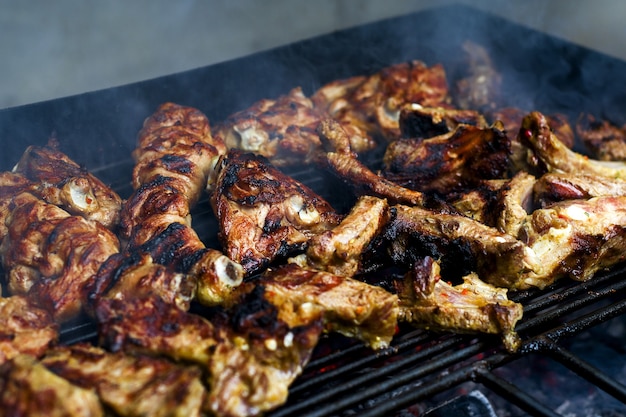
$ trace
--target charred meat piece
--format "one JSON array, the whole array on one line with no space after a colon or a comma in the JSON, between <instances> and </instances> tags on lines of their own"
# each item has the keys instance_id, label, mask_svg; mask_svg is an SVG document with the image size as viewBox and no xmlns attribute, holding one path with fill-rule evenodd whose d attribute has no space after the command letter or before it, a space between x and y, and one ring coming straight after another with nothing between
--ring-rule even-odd
<instances>
[{"instance_id":1,"label":"charred meat piece","mask_svg":"<svg viewBox=\"0 0 626 417\"><path fill-rule=\"evenodd\" d=\"M529 148L527 143L520 140L519 133L523 119L529 113L519 108L507 107L498 109L490 113L491 120L494 122L498 121L502 123L504 130L511 141L511 171L515 173L523 171L536 175L542 175L544 168L536 154ZM545 116L548 124L552 130L566 147L571 149L575 143L575 137L574 132L566 116L559 113Z\"/></svg>"},{"instance_id":2,"label":"charred meat piece","mask_svg":"<svg viewBox=\"0 0 626 417\"><path fill-rule=\"evenodd\" d=\"M510 180L502 179L498 180L485 180L481 181L473 188L459 195L458 198L452 200L450 204L457 212L457 213L492 227L496 225L497 208L500 202L502 192Z\"/></svg>"},{"instance_id":3,"label":"charred meat piece","mask_svg":"<svg viewBox=\"0 0 626 417\"><path fill-rule=\"evenodd\" d=\"M221 140L212 137L208 119L199 110L170 103L165 103L146 119L137 139L138 144L132 155L136 162L133 172L133 187L135 191L125 204L122 214L122 236L130 241L130 247L140 245L175 221L185 224L189 223L189 211L205 188L206 181L218 157L225 152L225 146ZM141 228L142 234L141 239L132 239L136 228Z\"/></svg>"},{"instance_id":4,"label":"charred meat piece","mask_svg":"<svg viewBox=\"0 0 626 417\"><path fill-rule=\"evenodd\" d=\"M519 134L519 140L531 149L541 161L544 167L543 172L583 173L603 176L611 178L626 178L626 163L615 161L602 161L591 159L568 148L556 135L550 127L548 119L542 114L538 112L533 112L524 117Z\"/></svg>"},{"instance_id":5,"label":"charred meat piece","mask_svg":"<svg viewBox=\"0 0 626 417\"><path fill-rule=\"evenodd\" d=\"M626 243L626 197L605 196L584 200L573 200L556 203L546 208L535 210L527 219L520 229L520 237L531 250L541 267L531 273L527 273L516 286L521 288L531 285L542 288L560 278L566 276L581 281L591 279L596 272L625 260L624 247Z\"/></svg>"},{"instance_id":6,"label":"charred meat piece","mask_svg":"<svg viewBox=\"0 0 626 417\"><path fill-rule=\"evenodd\" d=\"M453 132L425 140L399 139L389 144L383 159L384 164L383 175L386 179L409 189L446 196L465 191L482 180L507 178L509 167L510 142L498 124L485 129L467 125L459 125Z\"/></svg>"},{"instance_id":7,"label":"charred meat piece","mask_svg":"<svg viewBox=\"0 0 626 417\"><path fill-rule=\"evenodd\" d=\"M386 200L364 195L356 203L348 215L343 219L341 223L331 230L326 231L313 237L309 242L305 256L307 265L315 269L323 270L344 277L352 277L361 270L361 256L372 239L381 231L388 219L388 205Z\"/></svg>"},{"instance_id":8,"label":"charred meat piece","mask_svg":"<svg viewBox=\"0 0 626 417\"><path fill-rule=\"evenodd\" d=\"M122 201L118 194L96 177L57 149L58 144L52 140L48 145L43 147L35 146L28 147L15 167L13 171L23 175L37 185L37 194L48 203L57 205L73 215L78 215L90 220L96 220L109 229L115 228L119 224Z\"/></svg>"},{"instance_id":9,"label":"charred meat piece","mask_svg":"<svg viewBox=\"0 0 626 417\"><path fill-rule=\"evenodd\" d=\"M197 367L176 364L163 358L157 358L145 355L132 355L121 352L111 353L100 348L85 344L79 344L71 346L59 346L49 350L41 362L46 368L73 384L95 392L103 404L120 416L194 416L201 417L207 394L202 381L202 371Z\"/></svg>"},{"instance_id":10,"label":"charred meat piece","mask_svg":"<svg viewBox=\"0 0 626 417\"><path fill-rule=\"evenodd\" d=\"M13 207L13 198L23 192L34 191L35 184L22 175L6 171L4 172L0 172L0 243L8 231L6 225L6 221L10 214Z\"/></svg>"},{"instance_id":11,"label":"charred meat piece","mask_svg":"<svg viewBox=\"0 0 626 417\"><path fill-rule=\"evenodd\" d=\"M136 189L158 175L180 179L184 187L180 191L187 197L190 207L196 202L204 188L205 183L217 156L226 153L226 147L222 140L212 136L209 121L203 113L194 108L182 106L172 103L164 103L150 116L145 120L137 139L137 148L132 152L136 163L133 173L133 187Z\"/></svg>"},{"instance_id":12,"label":"charred meat piece","mask_svg":"<svg viewBox=\"0 0 626 417\"><path fill-rule=\"evenodd\" d=\"M280 257L285 257L305 248L308 241L317 234L330 229L339 223L340 217L325 200L303 184L284 174L268 162L265 158L235 150L231 150L228 155L219 162L216 169L215 190L211 196L211 202L220 227L220 238L228 256L242 265L248 275L260 270Z\"/></svg>"},{"instance_id":13,"label":"charred meat piece","mask_svg":"<svg viewBox=\"0 0 626 417\"><path fill-rule=\"evenodd\" d=\"M270 269L262 276L257 285L261 285L265 289L271 303L278 306L285 305L293 305L293 310L304 310L319 311L322 315L326 330L336 332L359 339L372 348L377 349L387 347L396 331L398 310L397 297L382 288L353 279L342 277L326 272L303 268L295 264L288 264L274 269Z\"/></svg>"},{"instance_id":14,"label":"charred meat piece","mask_svg":"<svg viewBox=\"0 0 626 417\"><path fill-rule=\"evenodd\" d=\"M169 252L169 261L185 266L182 270L198 282L197 299L206 304L220 304L243 279L243 268L216 249L207 248L190 225L190 210L206 187L207 180L219 157L226 152L226 147L222 140L212 136L208 119L199 110L166 102L146 119L138 137L138 145L133 153L136 163L133 173L133 185L135 190L126 202L122 210L121 233L124 239L128 240L128 247L130 251L150 241L157 241L161 248L160 252ZM172 237L173 229L182 241L173 241L163 236ZM162 246L169 243L170 247Z\"/></svg>"},{"instance_id":15,"label":"charred meat piece","mask_svg":"<svg viewBox=\"0 0 626 417\"><path fill-rule=\"evenodd\" d=\"M584 113L579 116L576 125L576 133L592 157L599 160L610 161L622 161L626 160L626 125L619 127L607 120L600 120L588 113Z\"/></svg>"},{"instance_id":16,"label":"charred meat piece","mask_svg":"<svg viewBox=\"0 0 626 417\"><path fill-rule=\"evenodd\" d=\"M496 215L495 226L502 232L517 237L522 224L526 219L527 215L533 211L534 207L533 194L536 181L536 177L524 172L520 172L513 177L500 191L496 207L493 213Z\"/></svg>"},{"instance_id":17,"label":"charred meat piece","mask_svg":"<svg viewBox=\"0 0 626 417\"><path fill-rule=\"evenodd\" d=\"M311 158L319 149L321 145L319 138L316 133L316 128L322 118L326 117L326 112L315 107L313 101L305 96L300 88L294 88L286 95L281 96L275 100L265 99L259 101L246 110L233 114L216 128L215 135L222 138L229 149L237 149L266 157L275 166L285 166L310 162ZM353 145L360 153L373 149L376 144L358 126L349 124L345 126L352 134Z\"/></svg>"},{"instance_id":18,"label":"charred meat piece","mask_svg":"<svg viewBox=\"0 0 626 417\"><path fill-rule=\"evenodd\" d=\"M457 209L459 213L492 227L496 228L501 232L516 237L520 226L525 220L527 215L534 210L534 188L537 181L535 177L521 170L512 179L483 181L475 188L460 196L458 200L453 202L452 206Z\"/></svg>"},{"instance_id":19,"label":"charred meat piece","mask_svg":"<svg viewBox=\"0 0 626 417\"><path fill-rule=\"evenodd\" d=\"M0 365L5 362L21 354L26 354L36 357L42 356L46 350L58 341L58 327L54 322L50 313L33 305L31 301L25 297L16 295L6 298L0 297Z\"/></svg>"},{"instance_id":20,"label":"charred meat piece","mask_svg":"<svg viewBox=\"0 0 626 417\"><path fill-rule=\"evenodd\" d=\"M88 300L88 310L104 297L122 300L139 296L143 294L153 294L170 303L184 310L188 310L196 290L194 281L183 274L161 264L155 263L149 254L136 251L129 255L121 254L112 255L102 266L95 277L85 287L84 291Z\"/></svg>"},{"instance_id":21,"label":"charred meat piece","mask_svg":"<svg viewBox=\"0 0 626 417\"><path fill-rule=\"evenodd\" d=\"M329 119L322 122L318 129L320 136L329 150L319 156L318 163L331 172L351 187L358 196L369 195L384 198L393 203L400 203L412 205L428 205L428 198L420 192L411 190L386 179L374 172L359 160L356 154L351 151L347 132L335 121Z\"/></svg>"},{"instance_id":22,"label":"charred meat piece","mask_svg":"<svg viewBox=\"0 0 626 417\"><path fill-rule=\"evenodd\" d=\"M72 318L80 312L85 301L82 292L85 284L94 277L100 267L109 256L119 252L119 242L116 236L99 222L87 220L82 217L71 215L57 206L47 203L28 193L23 193L13 198L11 214L6 220L8 232L0 246L0 255L8 277L8 286L11 293L27 295L39 306L51 312L57 321L62 322Z\"/></svg>"},{"instance_id":23,"label":"charred meat piece","mask_svg":"<svg viewBox=\"0 0 626 417\"><path fill-rule=\"evenodd\" d=\"M420 140L442 135L454 131L460 124L469 125L487 129L488 125L483 115L473 110L463 110L438 107L423 107L419 105L411 104L403 107L400 112L399 120L399 124L401 132L401 137Z\"/></svg>"},{"instance_id":24,"label":"charred meat piece","mask_svg":"<svg viewBox=\"0 0 626 417\"><path fill-rule=\"evenodd\" d=\"M496 69L487 50L483 46L471 41L467 41L463 43L462 47L467 57L467 74L456 82L454 94L456 103L463 109L473 109L480 110L498 107L497 103L501 94L502 76Z\"/></svg>"},{"instance_id":25,"label":"charred meat piece","mask_svg":"<svg viewBox=\"0 0 626 417\"><path fill-rule=\"evenodd\" d=\"M439 64L429 67L421 61L409 61L387 67L369 76L352 78L344 81L337 81L324 86L316 92L312 98L316 105L327 110L331 117L343 124L361 127L373 137L381 136L391 141L400 136L399 117L401 108L408 104L418 104L424 107L443 107L449 102L448 87L444 67Z\"/></svg>"},{"instance_id":26,"label":"charred meat piece","mask_svg":"<svg viewBox=\"0 0 626 417\"><path fill-rule=\"evenodd\" d=\"M539 270L538 260L524 243L510 235L461 215L436 213L422 208L397 205L392 208L392 218L383 232L371 246L379 253L386 253L395 264L407 267L414 265L416 260L429 256L440 260L443 273L449 280L454 281L472 272L476 272L483 280L492 284L509 288L527 274Z\"/></svg>"},{"instance_id":27,"label":"charred meat piece","mask_svg":"<svg viewBox=\"0 0 626 417\"><path fill-rule=\"evenodd\" d=\"M125 301L103 298L96 307L102 341L114 351L122 350L159 355L200 365L209 376L208 402L210 410L217 415L232 416L254 416L278 406L286 400L289 386L301 372L319 338L321 327L319 316L303 315L293 311L290 316L298 321L293 328L278 318L276 308L266 301L263 288L258 287L249 294L242 295L235 307L223 315L209 321L201 316L184 311L155 297L139 297Z\"/></svg>"},{"instance_id":28,"label":"charred meat piece","mask_svg":"<svg viewBox=\"0 0 626 417\"><path fill-rule=\"evenodd\" d=\"M506 348L510 351L516 351L520 341L515 331L515 325L522 318L523 312L522 305L509 300L506 289L494 287L481 281L477 275L473 273L463 277L462 283L454 285L442 279L438 262L429 257L418 260L402 281L397 282L398 295L400 300L400 321L410 322L414 325L434 330L461 332L477 332L501 335Z\"/></svg>"},{"instance_id":29,"label":"charred meat piece","mask_svg":"<svg viewBox=\"0 0 626 417\"><path fill-rule=\"evenodd\" d=\"M545 207L559 201L578 199L586 199L594 197L607 196L626 196L626 181L618 178L615 179L598 175L579 173L548 173L539 178L534 187L535 198L540 206Z\"/></svg>"},{"instance_id":30,"label":"charred meat piece","mask_svg":"<svg viewBox=\"0 0 626 417\"><path fill-rule=\"evenodd\" d=\"M56 375L29 355L20 355L5 363L0 366L0 411L3 415L10 416L89 417L98 417L106 415L95 392L72 384L63 378Z\"/></svg>"}]
</instances>

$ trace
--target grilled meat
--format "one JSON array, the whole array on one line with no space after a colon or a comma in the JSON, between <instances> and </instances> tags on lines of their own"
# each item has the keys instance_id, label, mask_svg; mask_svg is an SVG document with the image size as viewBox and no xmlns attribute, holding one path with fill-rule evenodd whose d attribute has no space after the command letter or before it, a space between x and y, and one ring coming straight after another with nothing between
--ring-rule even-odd
<instances>
[{"instance_id":1,"label":"grilled meat","mask_svg":"<svg viewBox=\"0 0 626 417\"><path fill-rule=\"evenodd\" d=\"M555 202L559 201L577 199L587 199L592 197L609 196L626 196L626 181L619 178L611 178L597 175L581 173L548 173L540 177L534 187L535 198L540 206L545 207Z\"/></svg>"},{"instance_id":2,"label":"grilled meat","mask_svg":"<svg viewBox=\"0 0 626 417\"><path fill-rule=\"evenodd\" d=\"M531 148L543 165L543 172L583 173L614 178L626 178L626 163L615 161L602 161L591 159L568 148L556 135L551 129L547 118L539 112L533 112L524 117L519 134L519 140Z\"/></svg>"},{"instance_id":3,"label":"grilled meat","mask_svg":"<svg viewBox=\"0 0 626 417\"><path fill-rule=\"evenodd\" d=\"M341 223L331 230L323 232L313 237L309 242L306 252L306 264L315 269L323 270L344 277L352 277L360 271L361 257L370 241L381 231L388 219L388 205L386 200L364 195L356 203L348 215L343 219Z\"/></svg>"},{"instance_id":4,"label":"grilled meat","mask_svg":"<svg viewBox=\"0 0 626 417\"><path fill-rule=\"evenodd\" d=\"M304 185L282 173L263 158L236 150L232 150L218 164L216 169L215 190L210 198L220 227L220 238L228 256L242 265L248 275L260 270L278 258L288 256L295 251L304 249L309 239L318 234L330 229L339 223L340 217L326 201Z\"/></svg>"},{"instance_id":5,"label":"grilled meat","mask_svg":"<svg viewBox=\"0 0 626 417\"><path fill-rule=\"evenodd\" d=\"M114 411L117 416L181 416L202 416L207 394L202 381L202 373L198 367L175 364L165 359L142 355L132 355L121 352L110 353L100 348L85 344L78 344L71 346L59 346L49 350L41 362L46 368L75 385L94 391L105 406Z\"/></svg>"},{"instance_id":6,"label":"grilled meat","mask_svg":"<svg viewBox=\"0 0 626 417\"><path fill-rule=\"evenodd\" d=\"M542 174L544 168L537 156L528 146L526 142L521 140L518 134L521 127L522 121L528 112L518 108L509 107L505 108L497 109L490 113L491 120L502 122L503 129L511 141L511 171L514 173L524 171L538 176ZM565 115L557 113L545 116L550 129L554 132L567 148L573 148L575 141L575 136L572 128Z\"/></svg>"},{"instance_id":7,"label":"grilled meat","mask_svg":"<svg viewBox=\"0 0 626 417\"><path fill-rule=\"evenodd\" d=\"M76 386L50 371L33 357L29 355L19 355L0 366L0 413L4 416L89 417L98 417L106 415L94 391Z\"/></svg>"},{"instance_id":8,"label":"grilled meat","mask_svg":"<svg viewBox=\"0 0 626 417\"><path fill-rule=\"evenodd\" d=\"M401 137L420 140L442 135L453 131L460 125L470 125L483 128L489 127L483 115L473 110L464 110L439 107L423 107L419 105L411 104L403 107L400 112L399 120L399 124L401 132Z\"/></svg>"},{"instance_id":9,"label":"grilled meat","mask_svg":"<svg viewBox=\"0 0 626 417\"><path fill-rule=\"evenodd\" d=\"M28 147L15 167L13 171L23 175L37 185L37 195L49 203L57 205L73 215L79 215L99 222L109 229L113 229L119 224L122 201L119 195L99 179L58 150L58 143L53 140L45 147L33 146Z\"/></svg>"},{"instance_id":10,"label":"grilled meat","mask_svg":"<svg viewBox=\"0 0 626 417\"><path fill-rule=\"evenodd\" d=\"M509 235L517 237L522 223L526 220L527 215L533 211L534 207L533 203L534 191L534 187L536 183L536 177L524 172L519 172L500 190L496 208L493 213L496 214L495 225L498 230Z\"/></svg>"},{"instance_id":11,"label":"grilled meat","mask_svg":"<svg viewBox=\"0 0 626 417\"><path fill-rule=\"evenodd\" d=\"M507 290L484 283L475 273L464 276L462 283L454 285L442 279L438 263L429 256L415 263L402 281L397 282L400 311L399 320L430 329L459 332L479 332L501 335L506 348L510 351L515 351L519 346L520 340L515 331L515 325L522 318L523 312L522 305L509 300L507 296Z\"/></svg>"},{"instance_id":12,"label":"grilled meat","mask_svg":"<svg viewBox=\"0 0 626 417\"><path fill-rule=\"evenodd\" d=\"M481 279L492 284L509 288L529 274L539 269L540 260L536 258L524 243L510 235L464 216L456 214L437 213L421 208L398 205L392 207L392 218L383 232L372 245L378 253L387 254L395 264L410 267L418 259L429 256L440 260L443 273L449 280L453 281L475 271Z\"/></svg>"},{"instance_id":13,"label":"grilled meat","mask_svg":"<svg viewBox=\"0 0 626 417\"><path fill-rule=\"evenodd\" d=\"M422 140L407 138L397 140L389 144L383 158L384 166L382 173L385 178L404 187L422 192L434 193L445 196L465 191L482 180L507 178L509 166L510 142L498 124L484 129L468 125L459 125L453 132L428 139Z\"/></svg>"},{"instance_id":14,"label":"grilled meat","mask_svg":"<svg viewBox=\"0 0 626 417\"><path fill-rule=\"evenodd\" d=\"M330 150L320 156L318 162L350 186L358 196L370 195L386 199L393 203L402 203L412 205L423 205L428 204L427 197L420 192L405 188L376 174L364 164L358 160L357 155L351 151L347 132L335 121L329 119L321 122L318 129L321 139Z\"/></svg>"},{"instance_id":15,"label":"grilled meat","mask_svg":"<svg viewBox=\"0 0 626 417\"><path fill-rule=\"evenodd\" d=\"M295 264L289 264L270 269L262 276L257 284L264 288L271 303L277 306L287 305L292 306L289 310L319 311L322 315L326 330L340 333L361 340L369 346L375 349L387 347L396 331L398 310L398 301L396 296L381 288L354 279L342 277L326 272L303 268Z\"/></svg>"},{"instance_id":16,"label":"grilled meat","mask_svg":"<svg viewBox=\"0 0 626 417\"><path fill-rule=\"evenodd\" d=\"M359 77L333 82L319 89L312 97L317 106L328 111L331 117L344 125L359 126L373 137L381 136L391 141L400 136L399 117L401 108L408 104L418 104L424 107L445 107L449 101L447 80L443 66L438 64L431 67L420 61L409 61L387 67L369 76Z\"/></svg>"},{"instance_id":17,"label":"grilled meat","mask_svg":"<svg viewBox=\"0 0 626 417\"><path fill-rule=\"evenodd\" d=\"M571 200L553 204L546 208L536 210L529 216L520 229L519 237L530 248L541 267L528 274L520 282L516 282L514 286L521 287L532 285L542 288L560 278L566 276L576 280L583 281L590 279L597 271L614 265L624 260L624 244L626 244L626 197L605 196L584 200Z\"/></svg>"},{"instance_id":18,"label":"grilled meat","mask_svg":"<svg viewBox=\"0 0 626 417\"><path fill-rule=\"evenodd\" d=\"M537 181L535 177L521 170L512 179L482 181L477 187L462 195L451 204L459 213L492 227L496 228L501 232L516 237L521 224L535 207L534 202L534 189Z\"/></svg>"},{"instance_id":19,"label":"grilled meat","mask_svg":"<svg viewBox=\"0 0 626 417\"><path fill-rule=\"evenodd\" d=\"M190 210L206 187L206 182L220 155L227 151L222 140L212 137L208 118L196 109L165 102L146 120L138 136L138 146L133 153L136 163L133 173L133 185L135 190L126 202L122 210L121 231L123 238L128 239L128 249L132 250L147 242L155 240L163 244L172 240L163 239L163 235L170 236L175 229L180 237L186 239L161 250L170 252L170 261L185 265L184 271L197 281L197 298L205 304L220 304L243 279L243 268L216 249L206 247L191 227Z\"/></svg>"},{"instance_id":20,"label":"grilled meat","mask_svg":"<svg viewBox=\"0 0 626 417\"><path fill-rule=\"evenodd\" d=\"M619 127L607 120L600 120L588 113L584 113L579 116L576 125L576 133L592 157L596 159L607 161L622 161L626 160L626 125Z\"/></svg>"},{"instance_id":21,"label":"grilled meat","mask_svg":"<svg viewBox=\"0 0 626 417\"><path fill-rule=\"evenodd\" d=\"M289 385L301 372L317 342L321 329L319 316L304 312L292 311L289 317L297 323L293 327L280 320L276 308L265 300L265 290L258 286L249 294L244 294L227 314L209 321L199 315L186 312L155 297L139 297L127 300L101 299L96 310L102 341L114 351L124 350L159 355L200 365L209 375L208 402L210 410L217 415L232 416L254 416L282 404L286 399Z\"/></svg>"},{"instance_id":22,"label":"grilled meat","mask_svg":"<svg viewBox=\"0 0 626 417\"><path fill-rule=\"evenodd\" d=\"M222 138L229 149L238 149L246 152L250 152L268 158L274 166L286 166L301 163L308 163L322 145L316 133L316 128L322 118L326 117L326 112L315 107L313 101L305 96L300 88L294 88L286 95L280 96L276 100L266 99L261 100L245 110L232 115L216 127L215 135ZM345 128L351 132L352 144L358 152L367 152L375 147L374 141L356 125L346 124Z\"/></svg>"},{"instance_id":23,"label":"grilled meat","mask_svg":"<svg viewBox=\"0 0 626 417\"><path fill-rule=\"evenodd\" d=\"M155 262L148 252L135 251L131 255L117 254L110 256L99 270L96 276L85 287L84 291L88 300L88 309L96 305L99 299L104 297L122 300L139 296L143 294L153 294L183 310L188 310L195 291L196 283L181 272L177 272L172 268Z\"/></svg>"},{"instance_id":24,"label":"grilled meat","mask_svg":"<svg viewBox=\"0 0 626 417\"><path fill-rule=\"evenodd\" d=\"M82 291L85 284L94 277L99 268L106 259L119 251L119 242L116 236L99 222L87 220L82 217L71 215L57 206L47 203L28 193L23 193L13 198L11 211L6 220L8 232L0 246L0 254L4 268L7 272L9 289L12 294L25 294L38 305L51 312L57 321L65 321L77 315L82 309L84 302Z\"/></svg>"},{"instance_id":25,"label":"grilled meat","mask_svg":"<svg viewBox=\"0 0 626 417\"><path fill-rule=\"evenodd\" d=\"M10 214L13 207L12 201L14 197L24 192L33 191L35 187L33 183L23 176L12 172L4 171L6 172L0 172L0 243L8 231L6 225L6 221Z\"/></svg>"},{"instance_id":26,"label":"grilled meat","mask_svg":"<svg viewBox=\"0 0 626 417\"><path fill-rule=\"evenodd\" d=\"M122 236L130 240L129 246L136 247L162 231L174 221L189 225L189 211L204 190L208 176L219 156L225 152L225 146L221 140L212 137L208 120L199 110L170 103L165 103L146 119L137 139L138 144L132 155L136 162L133 172L133 187L135 191L125 204L122 214ZM142 235L140 240L134 236L136 227L141 229Z\"/></svg>"},{"instance_id":27,"label":"grilled meat","mask_svg":"<svg viewBox=\"0 0 626 417\"><path fill-rule=\"evenodd\" d=\"M5 362L21 354L27 354L39 358L48 348L56 343L58 339L58 327L54 322L51 314L45 310L37 307L26 297L16 295L6 298L0 297L0 365Z\"/></svg>"}]
</instances>

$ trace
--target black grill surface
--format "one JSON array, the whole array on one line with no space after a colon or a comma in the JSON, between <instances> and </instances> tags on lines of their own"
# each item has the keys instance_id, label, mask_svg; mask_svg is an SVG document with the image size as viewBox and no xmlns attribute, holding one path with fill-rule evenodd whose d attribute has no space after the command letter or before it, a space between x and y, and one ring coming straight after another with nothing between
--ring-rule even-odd
<instances>
[{"instance_id":1,"label":"black grill surface","mask_svg":"<svg viewBox=\"0 0 626 417\"><path fill-rule=\"evenodd\" d=\"M299 85L307 94L331 80L370 73L391 64L412 59L444 64L451 80L462 63L461 44L468 39L487 47L497 68L502 72L506 105L567 114L572 121L583 111L624 124L626 96L626 62L545 35L464 5L432 9L323 36L216 65L120 87L0 111L0 170L11 170L28 144L44 145L51 136L56 136L65 152L126 197L131 193L130 178L133 164L130 155L143 120L166 100L199 108L214 122L265 97L276 97ZM512 407L509 415L558 416L570 396L597 396L608 410L626 410L626 371L612 372L612 367L626 368L625 335L614 332L626 318L626 267L622 266L600 273L590 282L561 281L546 290L521 292L510 295L525 305L524 316L517 329L524 342L516 354L504 352L497 337L435 333L408 327L402 328L390 348L375 353L352 341L333 335L323 340L301 378L293 385L287 404L268 414L273 417L350 415L367 416L418 415L431 408L430 415L445 415L444 404L464 410L485 405L465 395L477 388L486 393L497 408L500 402ZM312 167L287 172L313 188L340 210L347 210L352 202L337 192L340 183ZM196 230L209 247L219 247L216 239L217 225L205 197L192 213ZM68 343L95 338L95 327L88 321L80 320L63 328L62 341ZM555 367L570 375L564 385L586 384L583 392L571 393L556 380L553 394L546 389ZM599 350L605 354L598 357L586 353ZM466 398L462 404L454 399Z\"/></svg>"}]
</instances>

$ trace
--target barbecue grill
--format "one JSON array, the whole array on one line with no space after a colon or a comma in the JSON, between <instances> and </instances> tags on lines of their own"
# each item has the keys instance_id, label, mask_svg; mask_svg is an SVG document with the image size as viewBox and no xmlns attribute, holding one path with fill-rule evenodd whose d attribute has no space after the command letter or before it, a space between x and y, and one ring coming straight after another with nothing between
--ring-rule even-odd
<instances>
[{"instance_id":1,"label":"barbecue grill","mask_svg":"<svg viewBox=\"0 0 626 417\"><path fill-rule=\"evenodd\" d=\"M131 194L130 180L133 164L130 155L143 120L165 101L197 107L215 122L262 99L283 94L298 85L308 94L329 81L373 72L392 64L416 58L430 64L443 63L451 80L463 62L462 43L468 39L486 47L503 78L503 97L507 105L566 114L573 121L583 110L623 125L626 91L612 87L626 85L626 63L603 54L546 35L473 8L455 5L432 9L345 30L211 66L133 84L0 111L0 135L4 148L0 156L0 170L11 170L28 144L44 145L52 135L59 139L61 150L86 167L125 198ZM625 415L626 406L626 333L618 332L625 324L626 267L618 266L585 283L563 280L545 290L510 293L511 298L524 304L524 318L516 327L523 341L518 353L506 353L497 337L438 333L403 326L390 348L375 353L356 342L334 335L324 337L304 373L291 388L288 403L268 414L273 417L300 416L400 416L421 414L450 415L457 398L469 398L466 393L478 390L496 408L509 415L555 416L570 410L565 405L574 395L595 398L589 409L599 415ZM343 185L329 175L311 167L286 171L318 192L340 211L349 209L352 200L336 190ZM193 211L194 226L208 247L219 247L216 238L217 226L206 198ZM95 327L88 319L80 319L62 328L62 343L95 339ZM574 393L559 384L583 388ZM370 164L375 165L380 155L372 154ZM547 388L551 380L556 385L551 393ZM603 353L599 356L589 355L594 349Z\"/></svg>"}]
</instances>

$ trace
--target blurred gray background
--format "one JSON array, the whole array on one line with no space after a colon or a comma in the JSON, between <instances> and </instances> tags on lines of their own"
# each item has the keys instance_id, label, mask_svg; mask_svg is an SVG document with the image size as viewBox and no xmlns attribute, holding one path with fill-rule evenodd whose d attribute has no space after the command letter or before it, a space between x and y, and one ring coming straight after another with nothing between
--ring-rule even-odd
<instances>
[{"instance_id":1,"label":"blurred gray background","mask_svg":"<svg viewBox=\"0 0 626 417\"><path fill-rule=\"evenodd\" d=\"M517 1L495 0L456 1L438 0L223 0L111 0L107 1L77 0L0 0L0 109L120 85L208 65L305 38L372 21L451 3L462 3L506 17L514 21L626 60L626 0L533 0Z\"/></svg>"}]
</instances>

